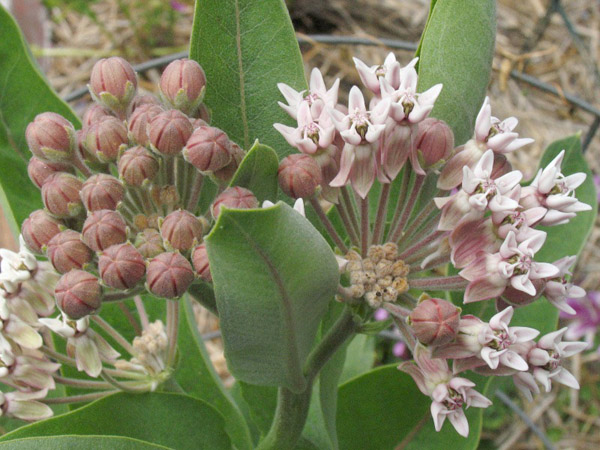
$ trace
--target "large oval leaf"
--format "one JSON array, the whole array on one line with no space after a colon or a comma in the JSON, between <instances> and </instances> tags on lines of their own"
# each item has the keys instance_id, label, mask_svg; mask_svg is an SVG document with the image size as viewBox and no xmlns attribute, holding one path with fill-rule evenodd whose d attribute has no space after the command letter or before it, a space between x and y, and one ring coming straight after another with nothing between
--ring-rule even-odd
<instances>
[{"instance_id":1,"label":"large oval leaf","mask_svg":"<svg viewBox=\"0 0 600 450\"><path fill-rule=\"evenodd\" d=\"M212 111L212 123L226 131L231 139L247 150L256 139L274 148L280 157L292 152L291 148L273 127L274 122L290 123L290 119L276 103L282 99L276 84L282 81L298 90L306 89L302 59L288 12L282 0L197 0L189 56L201 64L207 75L206 103Z\"/></svg>"},{"instance_id":2,"label":"large oval leaf","mask_svg":"<svg viewBox=\"0 0 600 450\"><path fill-rule=\"evenodd\" d=\"M206 239L228 366L233 375L240 380L259 385L281 385L295 391L303 390L305 383L302 366L314 342L320 320L336 291L339 278L336 260L328 244L313 226L295 210L280 202L275 207L253 210L223 210L212 232Z\"/></svg>"},{"instance_id":3,"label":"large oval leaf","mask_svg":"<svg viewBox=\"0 0 600 450\"><path fill-rule=\"evenodd\" d=\"M0 443L0 449L5 450L29 450L37 448L42 448L45 450L79 450L83 448L87 450L154 450L167 449L167 447L135 439L112 436L55 436L51 437L41 437L18 439Z\"/></svg>"},{"instance_id":4,"label":"large oval leaf","mask_svg":"<svg viewBox=\"0 0 600 450\"><path fill-rule=\"evenodd\" d=\"M483 102L490 77L495 38L495 0L437 0L432 8L419 48L419 88L420 92L438 83L443 83L443 88L431 116L445 120L454 130L456 144L462 144L471 137L476 116Z\"/></svg>"},{"instance_id":5,"label":"large oval leaf","mask_svg":"<svg viewBox=\"0 0 600 450\"><path fill-rule=\"evenodd\" d=\"M57 112L71 121L77 127L80 122L71 109L56 94L48 85L44 77L33 60L18 26L8 12L0 5L0 28L2 36L0 40L0 110L0 201L13 232L17 235L21 223L33 210L42 207L40 192L29 180L26 167L30 155L24 135L27 124L38 114L47 111Z\"/></svg>"},{"instance_id":6,"label":"large oval leaf","mask_svg":"<svg viewBox=\"0 0 600 450\"><path fill-rule=\"evenodd\" d=\"M279 163L277 155L272 148L255 141L252 147L245 156L230 183L230 186L238 186L246 188L253 192L253 193L261 203L265 200L275 201L277 197L278 185L278 169Z\"/></svg>"},{"instance_id":7,"label":"large oval leaf","mask_svg":"<svg viewBox=\"0 0 600 450\"><path fill-rule=\"evenodd\" d=\"M66 431L71 435L93 435L101 432L107 435L122 436L147 441L172 448L183 449L202 449L211 450L231 448L231 443L224 429L224 419L218 412L205 402L184 395L157 393L135 395L120 393L99 400L75 411L26 426L0 437L0 442L29 437L54 436L64 435Z\"/></svg>"}]
</instances>

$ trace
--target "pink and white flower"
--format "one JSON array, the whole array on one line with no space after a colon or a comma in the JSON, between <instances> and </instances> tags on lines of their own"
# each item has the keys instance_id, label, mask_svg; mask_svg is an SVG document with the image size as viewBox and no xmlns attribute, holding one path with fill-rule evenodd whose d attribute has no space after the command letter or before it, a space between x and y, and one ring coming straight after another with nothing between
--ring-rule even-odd
<instances>
[{"instance_id":1,"label":"pink and white flower","mask_svg":"<svg viewBox=\"0 0 600 450\"><path fill-rule=\"evenodd\" d=\"M355 57L353 59L355 66L363 85L375 95L379 96L381 92L380 87L380 78L384 78L390 85L394 89L398 89L400 85L400 75L401 67L394 54L391 51L386 57L383 64L379 65L368 66L362 61ZM414 58L409 64L408 66L414 67L419 58Z\"/></svg>"},{"instance_id":2,"label":"pink and white flower","mask_svg":"<svg viewBox=\"0 0 600 450\"><path fill-rule=\"evenodd\" d=\"M576 256L567 256L556 261L552 264L559 269L558 274L547 280L543 294L548 300L552 304L565 313L573 315L577 312L568 304L567 299L570 298L576 299L585 297L586 293L584 289L575 285L565 277L572 275L568 269L575 264Z\"/></svg>"},{"instance_id":3,"label":"pink and white flower","mask_svg":"<svg viewBox=\"0 0 600 450\"><path fill-rule=\"evenodd\" d=\"M320 119L316 120L311 113L310 107L308 102L301 102L298 108L297 115L298 126L296 128L277 123L273 125L283 136L289 144L298 149L300 152L312 155L319 149L323 149L329 147L332 143L335 136L335 128L332 121L327 114L321 115Z\"/></svg>"},{"instance_id":4,"label":"pink and white flower","mask_svg":"<svg viewBox=\"0 0 600 450\"><path fill-rule=\"evenodd\" d=\"M399 370L408 373L414 380L421 392L432 399L431 411L436 431L440 431L447 417L460 435L466 437L469 433L469 425L462 407L470 407L487 408L492 402L484 396L474 390L475 384L467 379L453 376L445 359L432 358L428 350L420 344L414 350L414 362L406 362L399 365Z\"/></svg>"}]
</instances>

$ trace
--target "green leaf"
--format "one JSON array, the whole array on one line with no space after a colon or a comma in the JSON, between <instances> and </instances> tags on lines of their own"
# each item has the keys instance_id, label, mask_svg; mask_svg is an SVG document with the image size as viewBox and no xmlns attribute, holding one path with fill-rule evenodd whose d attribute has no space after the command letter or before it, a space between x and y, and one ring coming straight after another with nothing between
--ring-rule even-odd
<instances>
[{"instance_id":1,"label":"green leaf","mask_svg":"<svg viewBox=\"0 0 600 450\"><path fill-rule=\"evenodd\" d=\"M246 188L253 192L261 204L265 200L275 201L277 197L278 183L278 168L279 164L277 155L273 149L265 145L260 144L257 139L244 158L230 183L230 186L238 186Z\"/></svg>"},{"instance_id":2,"label":"green leaf","mask_svg":"<svg viewBox=\"0 0 600 450\"><path fill-rule=\"evenodd\" d=\"M239 449L252 449L253 447L250 435L243 416L229 393L223 385L211 362L202 338L198 331L198 326L195 319L190 298L187 297L181 301L181 308L180 327L178 341L178 350L180 354L179 363L175 377L177 381L187 394L204 401L209 404L222 414L225 419L225 428L235 446Z\"/></svg>"},{"instance_id":3,"label":"green leaf","mask_svg":"<svg viewBox=\"0 0 600 450\"><path fill-rule=\"evenodd\" d=\"M167 449L167 447L140 440L122 437L110 436L57 436L53 437L41 437L18 439L6 442L0 443L0 449L7 450L29 450L37 448L42 448L46 450L78 450L84 448L88 450L152 450Z\"/></svg>"},{"instance_id":4,"label":"green leaf","mask_svg":"<svg viewBox=\"0 0 600 450\"><path fill-rule=\"evenodd\" d=\"M224 210L206 240L228 366L232 374L238 379L252 384L285 386L293 391L301 391L305 385L302 366L313 345L320 320L336 291L339 278L337 262L328 244L311 224L295 210L280 202L273 207L253 210Z\"/></svg>"},{"instance_id":5,"label":"green leaf","mask_svg":"<svg viewBox=\"0 0 600 450\"><path fill-rule=\"evenodd\" d=\"M340 448L346 450L358 450L369 449L375 450L392 449L401 442L403 438L411 432L429 411L429 399L420 392L411 377L397 369L397 364L380 367L340 385L338 397L337 428ZM440 448L431 446L421 448Z\"/></svg>"},{"instance_id":6,"label":"green leaf","mask_svg":"<svg viewBox=\"0 0 600 450\"><path fill-rule=\"evenodd\" d=\"M343 383L372 369L375 358L375 338L367 335L356 335L347 348L345 362L342 374L340 378L340 382Z\"/></svg>"},{"instance_id":7,"label":"green leaf","mask_svg":"<svg viewBox=\"0 0 600 450\"><path fill-rule=\"evenodd\" d=\"M291 124L291 119L276 103L283 100L276 83L283 82L300 91L306 89L302 59L288 12L282 0L197 0L189 56L201 64L207 74L207 88L205 100L212 112L212 124L226 131L231 139L247 150L256 138L275 149L281 158L293 150L273 127L274 123Z\"/></svg>"},{"instance_id":8,"label":"green leaf","mask_svg":"<svg viewBox=\"0 0 600 450\"><path fill-rule=\"evenodd\" d=\"M231 449L231 443L224 429L225 424L222 416L213 408L205 402L184 395L159 393L143 394L137 395L118 393L96 401L75 411L26 426L0 437L0 442L29 437L54 436L64 435L66 430L71 435L89 435L96 434L100 431L107 435L122 436L151 442L171 448L184 449Z\"/></svg>"},{"instance_id":9,"label":"green leaf","mask_svg":"<svg viewBox=\"0 0 600 450\"><path fill-rule=\"evenodd\" d=\"M261 436L265 436L269 430L274 417L277 401L277 388L270 386L259 386L243 382L242 380L235 383L239 388L243 399L247 404L250 417L253 423L256 427Z\"/></svg>"},{"instance_id":10,"label":"green leaf","mask_svg":"<svg viewBox=\"0 0 600 450\"><path fill-rule=\"evenodd\" d=\"M30 156L24 133L27 126L40 112L51 111L61 114L78 127L80 122L73 112L56 94L49 86L33 59L18 27L11 15L0 5L0 28L2 35L0 42L0 122L0 201L14 235L18 235L21 222L34 210L42 206L40 193L29 179L27 173L27 162Z\"/></svg>"},{"instance_id":11,"label":"green leaf","mask_svg":"<svg viewBox=\"0 0 600 450\"><path fill-rule=\"evenodd\" d=\"M438 83L443 83L443 88L431 115L447 122L454 131L456 144L462 144L468 140L472 134L476 116L483 102L490 77L496 30L495 17L495 0L437 0L432 8L419 49L419 81L418 91L421 92Z\"/></svg>"}]
</instances>

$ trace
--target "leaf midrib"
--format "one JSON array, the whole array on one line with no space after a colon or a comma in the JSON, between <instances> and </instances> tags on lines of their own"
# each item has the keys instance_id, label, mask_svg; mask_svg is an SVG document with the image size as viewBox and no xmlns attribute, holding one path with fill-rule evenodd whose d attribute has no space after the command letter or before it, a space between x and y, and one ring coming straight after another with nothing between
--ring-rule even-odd
<instances>
[{"instance_id":1,"label":"leaf midrib","mask_svg":"<svg viewBox=\"0 0 600 450\"><path fill-rule=\"evenodd\" d=\"M301 365L299 359L299 353L297 345L297 332L295 323L292 312L292 300L274 264L266 253L261 249L259 245L245 230L239 222L238 222L230 215L226 217L229 221L239 232L264 262L267 267L268 271L276 286L280 294L281 303L283 307L285 325L281 330L286 330L285 337L290 351L286 352L286 358L288 362L289 375L293 375L296 381L302 380L304 382Z\"/></svg>"},{"instance_id":2,"label":"leaf midrib","mask_svg":"<svg viewBox=\"0 0 600 450\"><path fill-rule=\"evenodd\" d=\"M241 24L240 19L239 0L234 0L235 12L236 36L236 46L238 61L239 80L240 88L240 105L241 115L244 137L244 149L249 148L249 133L246 108L245 87L245 77L243 67L243 61L241 41Z\"/></svg>"}]
</instances>

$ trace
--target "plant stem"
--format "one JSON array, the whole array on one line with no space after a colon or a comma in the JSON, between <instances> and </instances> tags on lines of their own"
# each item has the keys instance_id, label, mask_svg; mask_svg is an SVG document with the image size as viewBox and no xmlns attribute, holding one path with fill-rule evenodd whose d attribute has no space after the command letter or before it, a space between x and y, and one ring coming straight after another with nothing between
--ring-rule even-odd
<instances>
[{"instance_id":1,"label":"plant stem","mask_svg":"<svg viewBox=\"0 0 600 450\"><path fill-rule=\"evenodd\" d=\"M85 163L79 154L79 149L76 149L71 162L72 162L73 166L77 168L85 177L90 177L93 173L91 170Z\"/></svg>"},{"instance_id":2,"label":"plant stem","mask_svg":"<svg viewBox=\"0 0 600 450\"><path fill-rule=\"evenodd\" d=\"M403 211L404 211L406 199L410 186L414 177L414 173L408 165L406 165L402 177L402 182L395 210L385 242L389 242L391 234L396 227Z\"/></svg>"},{"instance_id":3,"label":"plant stem","mask_svg":"<svg viewBox=\"0 0 600 450\"><path fill-rule=\"evenodd\" d=\"M369 207L368 197L364 197L366 198L360 200L361 212L361 253L363 257L366 257L370 238Z\"/></svg>"},{"instance_id":4,"label":"plant stem","mask_svg":"<svg viewBox=\"0 0 600 450\"><path fill-rule=\"evenodd\" d=\"M132 313L129 309L123 302L119 302L118 307L120 308L124 315L126 317L133 328L137 336L141 335L142 330L139 323L137 321Z\"/></svg>"},{"instance_id":5,"label":"plant stem","mask_svg":"<svg viewBox=\"0 0 600 450\"><path fill-rule=\"evenodd\" d=\"M141 393L149 391L149 387L134 387L126 385L115 379L103 370L101 373L101 377L105 380L111 385L122 391L132 393Z\"/></svg>"},{"instance_id":6,"label":"plant stem","mask_svg":"<svg viewBox=\"0 0 600 450\"><path fill-rule=\"evenodd\" d=\"M196 212L197 206L202 188L204 179L204 176L200 172L196 170L194 174L194 181L192 186L191 191L190 197L185 208L193 214L197 213Z\"/></svg>"},{"instance_id":7,"label":"plant stem","mask_svg":"<svg viewBox=\"0 0 600 450\"><path fill-rule=\"evenodd\" d=\"M99 392L79 395L64 397L51 398L47 398L40 400L42 403L49 404L61 404L78 403L87 402L101 398L119 392L118 390L109 390L107 391Z\"/></svg>"},{"instance_id":8,"label":"plant stem","mask_svg":"<svg viewBox=\"0 0 600 450\"><path fill-rule=\"evenodd\" d=\"M136 295L134 298L134 302L139 315L143 330L147 328L149 324L149 319L144 305L143 300L140 295Z\"/></svg>"},{"instance_id":9,"label":"plant stem","mask_svg":"<svg viewBox=\"0 0 600 450\"><path fill-rule=\"evenodd\" d=\"M409 279L409 284L410 288L440 290L464 290L469 282L459 275L454 276L431 278L421 278Z\"/></svg>"},{"instance_id":10,"label":"plant stem","mask_svg":"<svg viewBox=\"0 0 600 450\"><path fill-rule=\"evenodd\" d=\"M410 256L416 253L417 251L431 243L437 239L446 232L440 231L435 231L429 236L412 246L405 250L399 255L399 259L406 260Z\"/></svg>"},{"instance_id":11,"label":"plant stem","mask_svg":"<svg viewBox=\"0 0 600 450\"><path fill-rule=\"evenodd\" d=\"M344 254L348 253L348 249L335 229L333 225L322 208L318 200L313 196L309 200L318 217L326 229L328 233L336 245Z\"/></svg>"},{"instance_id":12,"label":"plant stem","mask_svg":"<svg viewBox=\"0 0 600 450\"><path fill-rule=\"evenodd\" d=\"M99 316L93 314L91 317L94 322L95 322L125 350L131 355L135 356L136 352L132 345L114 328L107 322Z\"/></svg>"},{"instance_id":13,"label":"plant stem","mask_svg":"<svg viewBox=\"0 0 600 450\"><path fill-rule=\"evenodd\" d=\"M391 187L391 183L385 183L382 187L379 199L378 205L378 209L376 218L375 222L375 226L372 238L371 244L376 245L380 243L385 225L387 213L387 209L390 191Z\"/></svg>"},{"instance_id":14,"label":"plant stem","mask_svg":"<svg viewBox=\"0 0 600 450\"><path fill-rule=\"evenodd\" d=\"M144 291L146 289L141 287L135 288L128 292L127 291L121 292L112 293L103 295L102 300L103 302L107 302L118 301L127 299Z\"/></svg>"},{"instance_id":15,"label":"plant stem","mask_svg":"<svg viewBox=\"0 0 600 450\"><path fill-rule=\"evenodd\" d=\"M309 356L305 365L304 371L307 381L307 388L302 393L294 393L287 388L281 387L278 392L278 401L274 419L268 434L258 445L257 450L280 450L293 449L301 435L307 417L314 379L322 367L356 330L356 325L353 319L351 308L346 307L340 316L325 336Z\"/></svg>"},{"instance_id":16,"label":"plant stem","mask_svg":"<svg viewBox=\"0 0 600 450\"><path fill-rule=\"evenodd\" d=\"M175 360L177 342L179 325L179 300L168 300L167 307L167 328L166 332L167 334L168 346L166 362L166 367L171 367Z\"/></svg>"},{"instance_id":17,"label":"plant stem","mask_svg":"<svg viewBox=\"0 0 600 450\"><path fill-rule=\"evenodd\" d=\"M335 205L341 218L347 232L350 237L352 243L357 246L359 245L359 241L357 231L354 227L351 221L347 211L343 203L339 203Z\"/></svg>"},{"instance_id":18,"label":"plant stem","mask_svg":"<svg viewBox=\"0 0 600 450\"><path fill-rule=\"evenodd\" d=\"M402 215L399 222L396 227L392 232L391 236L389 240L392 242L397 242L401 236L404 228L413 211L413 208L420 193L421 188L426 177L422 175L417 175L415 182L407 202L403 210Z\"/></svg>"},{"instance_id":19,"label":"plant stem","mask_svg":"<svg viewBox=\"0 0 600 450\"><path fill-rule=\"evenodd\" d=\"M342 201L349 216L355 230L357 234L359 230L359 226L357 217L357 213L353 202L349 194L348 188L349 187L345 186L341 188L342 197Z\"/></svg>"}]
</instances>

